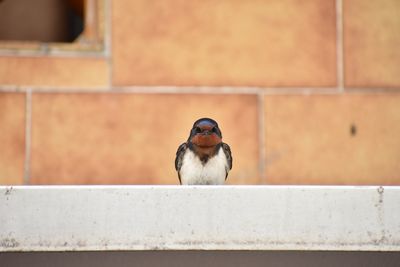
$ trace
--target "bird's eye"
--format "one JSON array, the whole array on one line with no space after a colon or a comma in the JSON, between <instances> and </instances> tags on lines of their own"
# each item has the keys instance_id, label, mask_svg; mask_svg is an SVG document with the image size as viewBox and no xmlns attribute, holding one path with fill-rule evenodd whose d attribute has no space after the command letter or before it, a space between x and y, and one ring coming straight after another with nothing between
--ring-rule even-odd
<instances>
[{"instance_id":1,"label":"bird's eye","mask_svg":"<svg viewBox=\"0 0 400 267\"><path fill-rule=\"evenodd\" d=\"M201 133L201 131L200 127L195 127L195 133Z\"/></svg>"},{"instance_id":2,"label":"bird's eye","mask_svg":"<svg viewBox=\"0 0 400 267\"><path fill-rule=\"evenodd\" d=\"M212 128L212 132L217 133L217 129L218 128L214 127Z\"/></svg>"}]
</instances>

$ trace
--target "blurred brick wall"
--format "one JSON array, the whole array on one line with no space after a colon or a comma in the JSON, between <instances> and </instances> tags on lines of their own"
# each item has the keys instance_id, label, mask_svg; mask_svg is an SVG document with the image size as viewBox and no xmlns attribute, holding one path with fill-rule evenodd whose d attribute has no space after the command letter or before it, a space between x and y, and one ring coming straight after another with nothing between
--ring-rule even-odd
<instances>
[{"instance_id":1,"label":"blurred brick wall","mask_svg":"<svg viewBox=\"0 0 400 267\"><path fill-rule=\"evenodd\" d=\"M102 51L81 50L74 52L18 51L0 48L0 184L178 184L173 162L177 146L186 140L193 121L205 115L219 121L225 141L231 145L235 164L228 178L229 184L400 184L400 30L399 1L332 0L188 1L171 1L119 0L105 1L104 20L98 22L105 31L105 41Z\"/></svg>"}]
</instances>

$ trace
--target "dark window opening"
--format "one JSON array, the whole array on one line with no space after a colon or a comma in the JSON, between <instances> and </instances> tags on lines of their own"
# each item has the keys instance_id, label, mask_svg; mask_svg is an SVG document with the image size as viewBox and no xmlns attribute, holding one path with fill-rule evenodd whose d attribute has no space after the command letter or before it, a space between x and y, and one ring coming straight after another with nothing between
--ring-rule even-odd
<instances>
[{"instance_id":1,"label":"dark window opening","mask_svg":"<svg viewBox=\"0 0 400 267\"><path fill-rule=\"evenodd\" d=\"M82 33L84 29L84 10L85 0L19 0L0 0L0 41L27 41L50 42L74 42Z\"/></svg>"}]
</instances>

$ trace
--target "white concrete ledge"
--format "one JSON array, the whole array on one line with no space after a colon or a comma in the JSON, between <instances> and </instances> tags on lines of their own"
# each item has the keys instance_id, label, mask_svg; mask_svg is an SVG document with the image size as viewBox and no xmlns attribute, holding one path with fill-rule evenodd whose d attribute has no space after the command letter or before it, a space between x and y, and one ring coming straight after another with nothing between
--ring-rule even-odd
<instances>
[{"instance_id":1,"label":"white concrete ledge","mask_svg":"<svg viewBox=\"0 0 400 267\"><path fill-rule=\"evenodd\" d=\"M23 186L9 187L1 186L0 191L0 251L91 251L120 250L327 250L350 251L400 251L400 187L282 186L83 186Z\"/></svg>"}]
</instances>

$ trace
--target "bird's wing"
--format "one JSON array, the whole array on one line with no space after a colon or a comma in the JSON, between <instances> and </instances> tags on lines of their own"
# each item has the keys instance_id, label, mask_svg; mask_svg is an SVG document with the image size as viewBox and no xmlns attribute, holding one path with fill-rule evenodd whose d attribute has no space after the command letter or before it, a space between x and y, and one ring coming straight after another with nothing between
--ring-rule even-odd
<instances>
[{"instance_id":1,"label":"bird's wing","mask_svg":"<svg viewBox=\"0 0 400 267\"><path fill-rule=\"evenodd\" d=\"M222 148L225 155L227 159L228 163L228 165L229 169L226 170L226 176L225 181L228 175L229 170L231 170L232 168L232 157L230 148L228 144L224 143L222 143Z\"/></svg>"},{"instance_id":2,"label":"bird's wing","mask_svg":"<svg viewBox=\"0 0 400 267\"><path fill-rule=\"evenodd\" d=\"M179 146L177 151L176 153L175 164L175 168L178 173L178 175L180 183L181 183L180 171L183 161L183 157L185 152L188 147L187 143L184 143Z\"/></svg>"}]
</instances>

